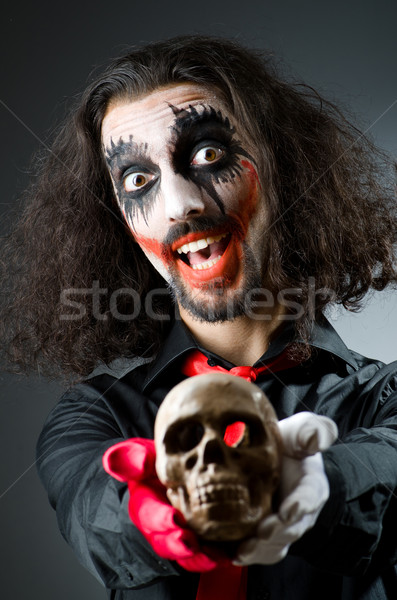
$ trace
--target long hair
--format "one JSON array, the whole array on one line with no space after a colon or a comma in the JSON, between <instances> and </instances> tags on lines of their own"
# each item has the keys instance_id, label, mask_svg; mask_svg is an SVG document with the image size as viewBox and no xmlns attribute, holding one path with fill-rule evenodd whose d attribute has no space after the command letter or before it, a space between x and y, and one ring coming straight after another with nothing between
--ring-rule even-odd
<instances>
[{"instance_id":1,"label":"long hair","mask_svg":"<svg viewBox=\"0 0 397 600\"><path fill-rule=\"evenodd\" d=\"M57 133L50 152L38 157L36 177L25 195L25 206L21 219L2 251L1 262L8 275L4 278L2 324L4 337L8 339L8 359L24 368L53 365L62 372L86 375L100 360L107 363L118 356L154 354L160 346L167 329L168 317L173 309L164 283L132 238L119 211L101 149L101 123L111 100L127 97L132 100L170 83L193 82L218 90L227 107L255 145L261 160L260 174L266 198L270 226L267 232L267 284L272 290L295 289L304 311L296 326L298 336L307 341L313 320L318 319L331 300L355 311L370 288L380 290L396 279L393 249L397 239L397 216L390 175L381 167L382 156L365 136L346 120L338 108L306 85L289 83L277 73L271 55L248 50L229 40L198 36L183 36L133 49L111 63L99 78L90 84L64 126ZM332 290L332 297L326 293L317 295L314 311L310 304L310 287L315 282L316 289ZM145 310L143 299L154 289L158 289L151 315ZM108 298L117 297L117 310L110 310Z\"/></svg>"}]
</instances>

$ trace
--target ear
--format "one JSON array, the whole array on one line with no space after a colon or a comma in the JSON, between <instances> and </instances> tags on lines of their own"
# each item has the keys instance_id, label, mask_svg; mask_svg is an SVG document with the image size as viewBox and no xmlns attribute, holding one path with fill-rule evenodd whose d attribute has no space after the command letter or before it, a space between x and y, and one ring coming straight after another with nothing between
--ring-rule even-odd
<instances>
[{"instance_id":1,"label":"ear","mask_svg":"<svg viewBox=\"0 0 397 600\"><path fill-rule=\"evenodd\" d=\"M134 480L138 481L155 475L155 450L153 440L148 440L141 438L133 438L114 445L107 450L103 457L103 464L105 471L119 481L126 482L130 480Z\"/></svg>"}]
</instances>

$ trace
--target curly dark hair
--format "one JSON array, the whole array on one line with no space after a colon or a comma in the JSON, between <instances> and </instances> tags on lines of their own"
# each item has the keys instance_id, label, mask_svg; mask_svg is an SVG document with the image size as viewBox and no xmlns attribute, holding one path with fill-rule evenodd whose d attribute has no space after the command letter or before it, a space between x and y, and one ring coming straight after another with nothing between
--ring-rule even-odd
<instances>
[{"instance_id":1,"label":"curly dark hair","mask_svg":"<svg viewBox=\"0 0 397 600\"><path fill-rule=\"evenodd\" d=\"M271 54L248 50L229 40L202 36L184 36L135 48L109 64L103 74L89 85L71 116L57 133L50 152L37 159L37 174L26 194L22 218L2 250L1 262L7 273L3 290L2 329L7 342L9 360L26 369L50 364L67 373L87 374L100 360L106 363L119 356L155 354L167 330L166 316L174 310L165 284L133 240L121 216L101 150L101 123L111 99L135 98L173 82L194 82L217 89L230 111L252 139L261 157L261 176L266 188L270 224L267 251L271 257L266 280L273 290L298 288L305 315L296 324L297 334L307 340L313 320L319 318L331 297L317 297L315 311L309 311L309 279L314 278L317 287L333 290L333 300L355 311L370 288L380 290L397 279L393 252L397 237L397 221L392 172L383 155L345 118L339 109L306 85L289 82L278 73ZM155 308L160 318L149 317L143 309L137 319L117 318L109 308L108 297L125 287L130 293L118 295L118 316L134 313L136 297L143 298L154 288L164 288L164 294L158 294ZM92 297L93 283L106 286L107 294L99 295L99 306L94 307ZM63 318L66 296L68 305L78 310L78 318ZM74 305L65 291L79 288L79 303Z\"/></svg>"}]
</instances>

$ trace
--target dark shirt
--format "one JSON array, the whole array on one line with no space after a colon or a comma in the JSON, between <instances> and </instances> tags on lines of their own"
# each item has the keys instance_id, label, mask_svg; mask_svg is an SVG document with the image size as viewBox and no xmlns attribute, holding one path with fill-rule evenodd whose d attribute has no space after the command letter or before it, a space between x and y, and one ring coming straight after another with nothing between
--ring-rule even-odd
<instances>
[{"instance_id":1,"label":"dark shirt","mask_svg":"<svg viewBox=\"0 0 397 600\"><path fill-rule=\"evenodd\" d=\"M273 374L267 371L259 376L256 382L269 397L280 420L304 409L331 417L339 427L339 440L324 453L324 464L330 484L330 496L314 527L292 546L287 557L276 565L249 567L248 600L272 599L283 600L389 600L397 596L397 575L393 565L397 560L397 505L395 492L397 487L397 362L387 366L348 350L328 321L315 325L311 341L313 353L311 358L298 366ZM129 600L194 600L199 576L185 572L177 564L159 558L129 520L127 509L128 493L125 486L106 474L102 466L102 455L106 449L122 439L133 437L153 438L153 426L158 407L169 390L185 377L180 372L180 360L197 345L181 323L176 322L155 361L130 361L121 373L111 370L95 376L69 390L50 414L38 443L38 469L52 505L56 509L60 530L83 564L107 586L109 598ZM255 366L274 358L292 341L293 326L287 326ZM213 362L227 368L234 366L208 351L204 351Z\"/></svg>"}]
</instances>

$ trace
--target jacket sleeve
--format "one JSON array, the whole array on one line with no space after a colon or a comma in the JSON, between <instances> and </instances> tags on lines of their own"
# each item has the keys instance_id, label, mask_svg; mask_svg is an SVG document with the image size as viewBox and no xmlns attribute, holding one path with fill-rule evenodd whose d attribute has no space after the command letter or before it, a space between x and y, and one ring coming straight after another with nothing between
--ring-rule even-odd
<instances>
[{"instance_id":1,"label":"jacket sleeve","mask_svg":"<svg viewBox=\"0 0 397 600\"><path fill-rule=\"evenodd\" d=\"M352 407L350 414L340 418L340 436L337 442L324 453L324 465L330 484L330 496L314 528L290 548L291 552L305 558L314 566L346 575L360 575L371 572L378 573L397 561L397 537L394 532L397 516L397 376L390 373L382 377L382 370L371 383L370 389L366 389L355 401L356 410ZM352 419L356 419L356 426L352 426Z\"/></svg>"},{"instance_id":2,"label":"jacket sleeve","mask_svg":"<svg viewBox=\"0 0 397 600\"><path fill-rule=\"evenodd\" d=\"M117 420L100 394L85 384L67 393L49 416L39 439L37 449L37 460L39 475L48 493L50 502L56 512L61 533L74 550L81 563L109 588L131 589L151 583L161 577L179 574L177 567L157 556L129 519L127 507L128 495L126 485L118 482L105 472L102 465L102 457L106 449L126 437Z\"/></svg>"}]
</instances>

